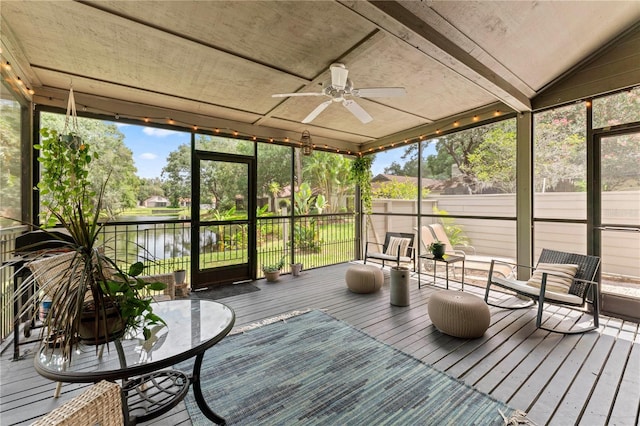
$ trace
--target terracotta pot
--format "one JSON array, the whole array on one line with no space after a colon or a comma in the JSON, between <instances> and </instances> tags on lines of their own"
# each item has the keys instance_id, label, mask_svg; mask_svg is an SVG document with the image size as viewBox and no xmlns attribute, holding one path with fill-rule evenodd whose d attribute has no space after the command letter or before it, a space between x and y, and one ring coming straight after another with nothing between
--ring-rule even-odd
<instances>
[{"instance_id":1,"label":"terracotta pot","mask_svg":"<svg viewBox=\"0 0 640 426\"><path fill-rule=\"evenodd\" d=\"M268 282L274 282L278 280L280 275L280 271L276 271L270 272L264 271L264 273L265 277Z\"/></svg>"}]
</instances>

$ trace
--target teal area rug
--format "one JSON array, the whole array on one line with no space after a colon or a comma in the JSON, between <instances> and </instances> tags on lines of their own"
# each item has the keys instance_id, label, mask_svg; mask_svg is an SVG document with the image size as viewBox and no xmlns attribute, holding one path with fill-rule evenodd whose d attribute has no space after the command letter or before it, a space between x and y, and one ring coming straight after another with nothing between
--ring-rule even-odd
<instances>
[{"instance_id":1,"label":"teal area rug","mask_svg":"<svg viewBox=\"0 0 640 426\"><path fill-rule=\"evenodd\" d=\"M504 425L499 409L508 417L514 412L508 406L413 358L320 311L312 311L307 313L227 337L207 352L203 361L201 378L204 397L212 409L227 420L228 425L446 425ZM212 424L201 414L191 391L185 401L194 426Z\"/></svg>"}]
</instances>

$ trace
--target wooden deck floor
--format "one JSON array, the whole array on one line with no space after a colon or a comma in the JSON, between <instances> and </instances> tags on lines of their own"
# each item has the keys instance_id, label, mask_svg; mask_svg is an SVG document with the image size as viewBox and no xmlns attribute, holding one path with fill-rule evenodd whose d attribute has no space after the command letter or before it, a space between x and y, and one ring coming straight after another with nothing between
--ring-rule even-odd
<instances>
[{"instance_id":1,"label":"wooden deck floor","mask_svg":"<svg viewBox=\"0 0 640 426\"><path fill-rule=\"evenodd\" d=\"M482 338L471 340L453 338L439 332L431 323L427 313L427 303L431 294L441 288L428 285L419 290L416 281L412 280L410 307L397 307L390 305L388 279L380 292L366 295L353 294L346 289L343 278L348 263L304 272L300 277L283 276L279 283L266 283L263 279L255 284L262 290L220 300L236 310L236 327L295 310L304 309L321 309L378 339L422 360L515 408L529 412L529 417L538 424L567 425L633 425L638 423L640 408L640 337L638 324L604 317L600 331L566 337L534 328L534 310L506 311L492 308L492 325ZM31 355L18 362L11 361L11 354L5 352L0 359L0 424L4 426L29 423L82 391L82 385L64 384L61 398L52 398L54 384L35 373ZM172 412L148 424L163 425L192 424L182 402ZM568 312L563 309L548 309L546 320L551 323L561 320ZM481 289L465 285L465 291L481 295Z\"/></svg>"}]
</instances>

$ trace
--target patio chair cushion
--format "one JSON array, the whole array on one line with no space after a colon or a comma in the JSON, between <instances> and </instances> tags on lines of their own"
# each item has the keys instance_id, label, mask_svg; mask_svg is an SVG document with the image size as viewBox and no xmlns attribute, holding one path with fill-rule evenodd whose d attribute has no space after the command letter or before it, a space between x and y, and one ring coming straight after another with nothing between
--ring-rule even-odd
<instances>
[{"instance_id":1,"label":"patio chair cushion","mask_svg":"<svg viewBox=\"0 0 640 426\"><path fill-rule=\"evenodd\" d=\"M405 257L407 253L408 248L411 242L412 241L408 238L397 237L391 236L389 240L389 243L386 249L385 254L392 256L398 256L398 248L401 257Z\"/></svg>"},{"instance_id":2,"label":"patio chair cushion","mask_svg":"<svg viewBox=\"0 0 640 426\"><path fill-rule=\"evenodd\" d=\"M539 263L531 277L528 281L528 284L533 287L540 288L543 273L547 273L546 289L548 291L560 293L569 293L569 291L576 273L579 267L577 264L565 264Z\"/></svg>"},{"instance_id":3,"label":"patio chair cushion","mask_svg":"<svg viewBox=\"0 0 640 426\"><path fill-rule=\"evenodd\" d=\"M506 279L495 276L493 278L493 282L501 286L518 292L527 294L536 297L538 297L540 293L540 287L531 286L528 281L524 281L512 279ZM578 306L583 304L583 299L579 296L566 293L554 292L547 290L544 298L552 302L556 302Z\"/></svg>"}]
</instances>

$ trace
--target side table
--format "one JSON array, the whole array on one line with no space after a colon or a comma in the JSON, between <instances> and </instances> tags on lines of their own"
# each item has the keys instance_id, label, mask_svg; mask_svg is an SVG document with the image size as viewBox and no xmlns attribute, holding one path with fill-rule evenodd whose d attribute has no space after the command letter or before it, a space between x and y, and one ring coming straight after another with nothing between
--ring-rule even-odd
<instances>
[{"instance_id":1,"label":"side table","mask_svg":"<svg viewBox=\"0 0 640 426\"><path fill-rule=\"evenodd\" d=\"M429 254L419 255L420 259L425 259L433 261L434 266L433 269L433 273L434 285L435 285L437 265L438 262L441 262L445 264L446 274L446 288L449 289L449 265L458 262L462 262L462 271L461 286L461 290L464 291L464 270L465 256L458 255L454 255L444 254L442 258L435 257L432 253L427 253ZM419 280L419 288L421 288L421 281Z\"/></svg>"}]
</instances>

